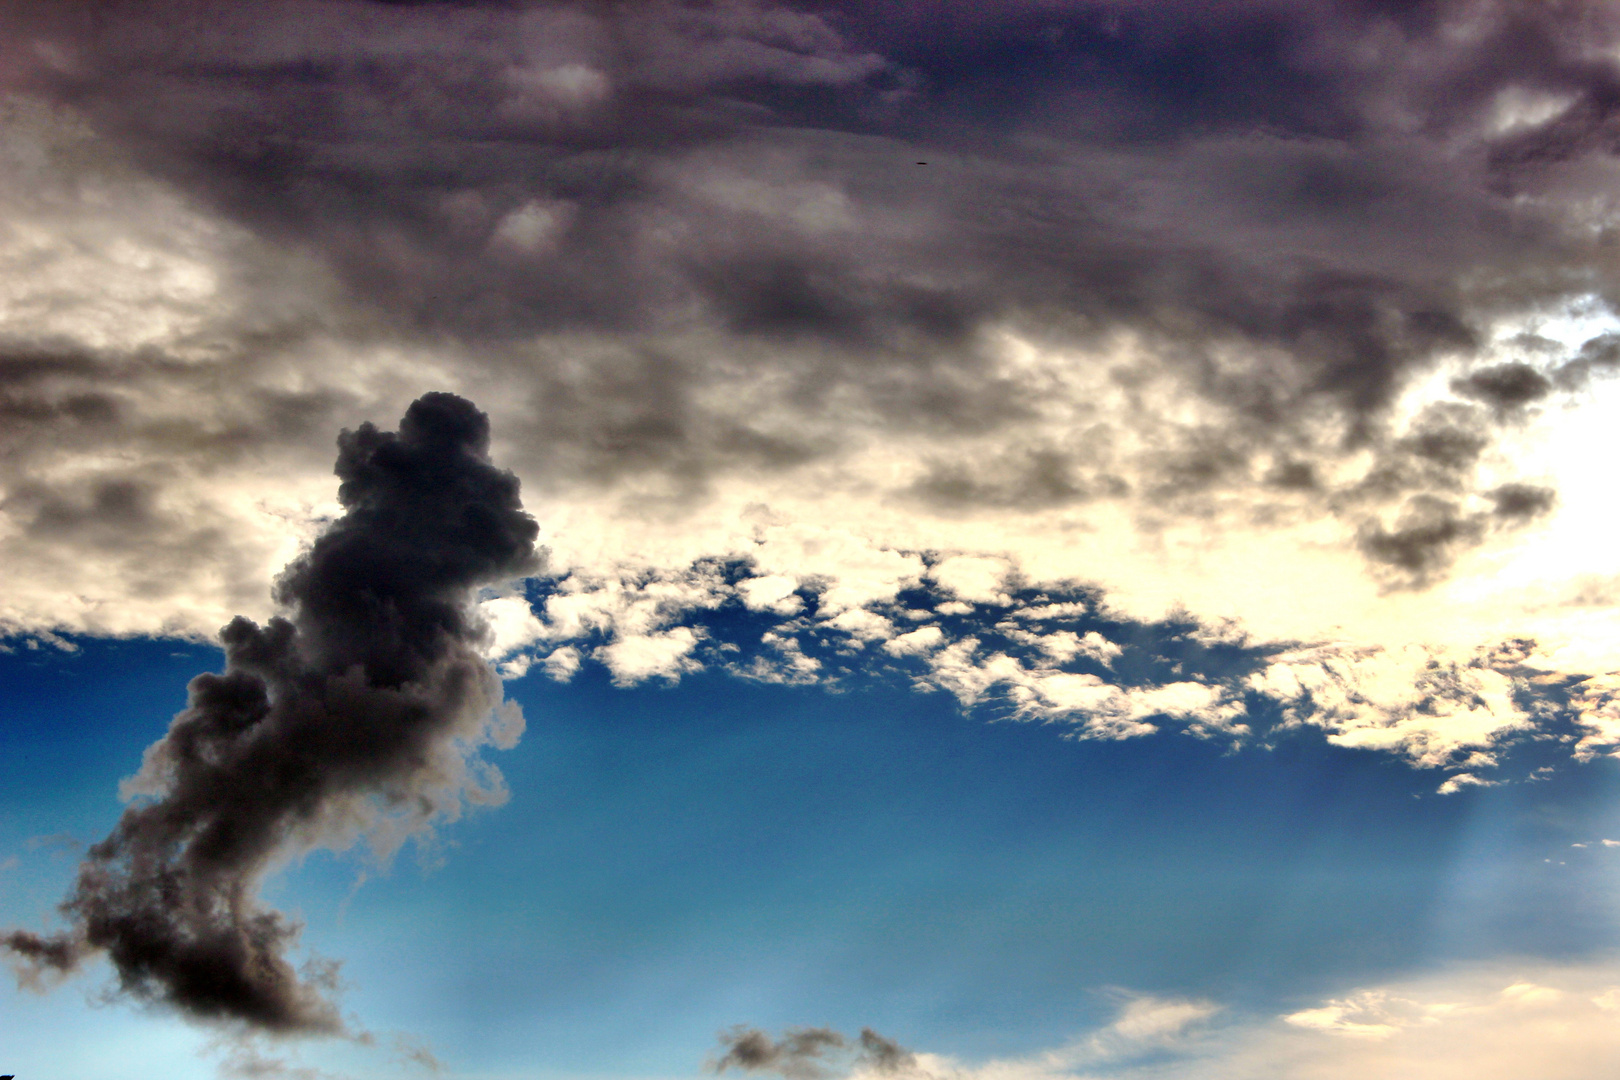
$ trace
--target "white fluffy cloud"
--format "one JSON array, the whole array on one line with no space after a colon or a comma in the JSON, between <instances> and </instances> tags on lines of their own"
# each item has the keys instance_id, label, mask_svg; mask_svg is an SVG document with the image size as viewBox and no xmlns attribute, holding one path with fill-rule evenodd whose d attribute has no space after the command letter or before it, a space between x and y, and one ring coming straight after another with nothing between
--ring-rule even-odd
<instances>
[{"instance_id":1,"label":"white fluffy cloud","mask_svg":"<svg viewBox=\"0 0 1620 1080\"><path fill-rule=\"evenodd\" d=\"M1525 690L1524 681L1492 666L1486 657L1464 664L1442 653L1418 647L1394 650L1330 645L1283 654L1248 681L1253 690L1282 704L1290 722L1320 726L1329 732L1329 740L1341 746L1398 751L1426 768L1445 765L1467 753L1490 748L1505 734L1529 728L1533 719L1515 698L1515 690Z\"/></svg>"}]
</instances>

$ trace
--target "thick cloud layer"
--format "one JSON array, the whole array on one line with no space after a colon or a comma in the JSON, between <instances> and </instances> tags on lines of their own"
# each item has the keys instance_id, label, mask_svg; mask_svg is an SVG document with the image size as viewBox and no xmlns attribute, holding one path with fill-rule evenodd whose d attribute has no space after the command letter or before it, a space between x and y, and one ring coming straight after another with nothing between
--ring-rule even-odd
<instances>
[{"instance_id":1,"label":"thick cloud layer","mask_svg":"<svg viewBox=\"0 0 1620 1080\"><path fill-rule=\"evenodd\" d=\"M1599 51L1620 32L1608 8L1483 2L1117 5L1091 2L932 5L924 22L908 5L279 3L227 6L169 2L21 9L13 18L18 86L73 108L145 170L272 245L313 257L388 336L478 345L482 372L524 400L532 421L519 435L560 484L659 473L694 484L741 469L781 470L824 458L873 431L929 436L995 434L999 450L942 443L904 491L929 510L1065 507L1132 495L1176 514L1206 514L1222 494L1262 501L1282 489L1359 529L1361 551L1393 588L1427 585L1462 551L1521 516L1477 517L1457 501L1477 488L1473 467L1507 414L1546 396L1547 376L1514 359L1457 378L1457 393L1480 404L1446 421L1474 441L1436 458L1391 410L1403 391L1439 364L1484 362L1496 322L1613 292L1604 251L1614 64ZM1061 350L1084 377L1058 391L1079 405L1102 386L1128 387L1136 416L1108 408L1052 424L1049 383L1001 368L992 342L1005 332ZM71 380L26 404L36 418L82 428L117 406ZM1372 453L1375 484L1336 476L1356 454Z\"/></svg>"},{"instance_id":2,"label":"thick cloud layer","mask_svg":"<svg viewBox=\"0 0 1620 1080\"><path fill-rule=\"evenodd\" d=\"M522 718L480 652L489 632L473 605L477 588L536 572L536 522L521 509L517 479L490 464L488 419L462 398L434 392L413 403L395 434L367 424L342 434L336 470L344 513L280 576L275 593L287 612L262 627L240 616L222 630L226 670L193 679L189 701L126 787L134 801L109 837L92 847L63 910L72 929L52 938L14 930L3 941L32 972L70 970L90 953L106 952L126 992L203 1020L236 1022L272 1032L339 1032L344 1027L329 996L336 968L314 963L300 976L286 957L299 927L257 901L258 884L278 860L316 845L345 847L364 835L383 852L469 802L500 800L500 775L475 756L481 746L510 747L522 731Z\"/></svg>"},{"instance_id":3,"label":"thick cloud layer","mask_svg":"<svg viewBox=\"0 0 1620 1080\"><path fill-rule=\"evenodd\" d=\"M1620 612L1606 546L1608 477L1590 463L1600 439L1538 457L1616 371L1613 122L1620 24L1609 6L1493 2L979 3L904 4L275 2L251 6L155 1L8 7L0 266L11 286L0 334L1 629L9 633L206 633L233 611L268 614L264 582L332 512L315 455L345 416L395 411L430 386L475 396L495 413L502 459L547 499L558 574L537 613L506 597L495 654L565 675L594 657L622 684L722 664L749 676L807 683L891 660L969 704L1005 696L1020 716L1064 716L1099 738L1141 733L1171 717L1199 731L1234 731L1253 693L1346 739L1457 767L1525 726L1527 689L1620 668ZM1104 663L1131 627L1168 627L1180 611L1200 635L1263 643L1275 669L1145 678ZM1040 592L1112 610L1117 625L1002 628L1001 593L1030 602ZM725 657L707 616L738 607L774 619ZM973 567L956 585L901 599L940 568ZM1511 664L1490 659L1505 642L1533 640Z\"/></svg>"}]
</instances>

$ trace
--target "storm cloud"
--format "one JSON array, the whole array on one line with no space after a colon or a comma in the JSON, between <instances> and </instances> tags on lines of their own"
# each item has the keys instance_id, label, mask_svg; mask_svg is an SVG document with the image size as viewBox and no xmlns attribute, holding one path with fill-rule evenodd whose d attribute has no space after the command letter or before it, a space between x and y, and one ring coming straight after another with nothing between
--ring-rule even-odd
<instances>
[{"instance_id":1,"label":"storm cloud","mask_svg":"<svg viewBox=\"0 0 1620 1080\"><path fill-rule=\"evenodd\" d=\"M0 559L13 575L0 599L3 632L205 635L235 611L268 617L270 574L330 516L319 448L349 415L393 415L429 386L466 394L492 410L503 462L547 500L555 580L534 585L544 609L502 601L502 672L569 675L596 660L622 685L719 666L771 679L818 681L883 648L968 702L1002 686L1025 714L1088 715L1102 733L1142 733L1160 709L1211 730L1233 726L1240 692L1168 681L1151 692L1113 670L1059 670L1115 647L1106 627L1055 627L1037 646L995 631L1004 595L1087 596L1129 625L1161 625L1170 612L1286 650L1437 645L1457 665L1509 638L1560 648L1560 586L1499 596L1496 581L1610 572L1603 558L1528 555L1517 579L1495 569L1606 490L1522 452L1597 394L1617 368L1611 245L1619 20L1610 7L1492 2L999 3L697 3L426 3L284 0L253 6L152 2L8 6L3 205L0 268L15 285L0 335ZM739 604L765 620L734 659L704 620ZM982 586L917 590L936 568L974 563ZM1609 669L1610 659L1561 656L1569 675Z\"/></svg>"},{"instance_id":2,"label":"storm cloud","mask_svg":"<svg viewBox=\"0 0 1620 1080\"><path fill-rule=\"evenodd\" d=\"M220 632L226 668L191 680L188 703L124 788L132 802L109 837L91 847L62 910L71 929L52 938L14 930L3 939L28 976L70 970L89 954L106 953L125 992L204 1021L232 1022L275 1033L339 1033L345 1029L331 997L337 966L312 960L300 974L287 959L299 926L257 900L259 884L283 859L317 846L344 848L365 837L380 853L461 810L464 803L494 803L505 797L499 773L478 757L479 748L514 746L524 722L480 652L490 633L473 606L477 589L536 572L538 526L520 507L518 480L490 463L488 419L465 399L434 392L413 403L395 434L367 424L341 435L336 470L344 513L281 575L274 591L285 612L262 626L239 616Z\"/></svg>"},{"instance_id":3,"label":"storm cloud","mask_svg":"<svg viewBox=\"0 0 1620 1080\"><path fill-rule=\"evenodd\" d=\"M1050 507L1140 497L1197 514L1222 493L1254 495L1279 468L1340 465L1365 446L1388 448L1407 436L1389 410L1416 378L1450 363L1456 394L1492 405L1482 436L1552 390L1547 373L1487 354L1497 322L1611 290L1581 197L1606 191L1613 69L1592 50L1618 30L1607 12L1465 0L1417 5L1248 3L933 5L925 27L907 4L413 4L284 2L246 7L170 2L17 9L18 88L73 110L141 170L266 243L317 262L371 339L428 342L522 401L524 465L559 484L663 475L691 490L737 471L789 471L879 432L946 441L904 491L930 509ZM1051 385L1004 370L993 343L1006 332L1063 352L1080 377L1059 396L1081 406L1098 384L1130 387L1136 415L1103 410L1143 445L1119 448L1050 420ZM80 427L116 407L116 392L68 379L25 407ZM998 455L950 451L949 435L1030 436ZM1417 477L1387 502L1442 494ZM1173 420L1163 397L1197 403L1197 418Z\"/></svg>"}]
</instances>

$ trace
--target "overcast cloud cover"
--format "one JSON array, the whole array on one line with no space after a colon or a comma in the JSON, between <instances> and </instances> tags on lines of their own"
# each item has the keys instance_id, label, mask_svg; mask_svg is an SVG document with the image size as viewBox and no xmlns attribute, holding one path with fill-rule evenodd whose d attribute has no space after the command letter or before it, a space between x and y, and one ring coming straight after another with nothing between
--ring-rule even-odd
<instances>
[{"instance_id":1,"label":"overcast cloud cover","mask_svg":"<svg viewBox=\"0 0 1620 1080\"><path fill-rule=\"evenodd\" d=\"M264 877L316 847L394 849L408 835L494 794L477 747L512 747L520 729L495 677L542 692L602 678L625 695L691 681L828 697L909 686L972 717L1046 722L1084 744L1187 736L1240 755L1322 740L1413 770L1427 796L1461 799L1611 763L1620 746L1620 572L1613 555L1612 435L1620 345L1615 249L1620 169L1620 6L1585 2L1262 2L386 3L379 0L5 2L0 15L0 626L12 657L111 639L225 640L225 673L194 682L191 703L127 787L125 819L80 869L62 927L10 932L29 979L109 949L125 990L185 1012L287 1030L353 1034L314 974L301 983L283 954L296 924L259 901ZM1432 1012L1450 990L1337 989L1334 1003L1241 1024L1205 997L1122 997L1116 1029L1153 1003L1180 1017L1164 1036L1216 1031L1194 1065L1060 1056L964 1063L828 1030L842 1070L969 1076L1361 1076L1402 1040L1472 1044L1503 1009L1529 1032L1614 1023L1598 968L1559 969L1581 986L1534 1013L1476 986L1460 1012ZM355 454L442 406L472 425L456 453L504 521L500 551L469 535L389 532L435 506L386 512L377 571L345 569L433 630L364 645L372 615L316 610L323 552L383 520L361 519ZM210 689L257 679L294 742L305 706L371 716L370 695L422 696L400 741L354 753L351 772L280 777L253 840L216 860L195 828L248 826L177 764L186 732L215 715ZM231 937L252 1004L226 1004L128 952L99 911L167 877L195 907L159 931L200 951L213 934ZM717 1065L801 1075L774 1035L737 1029ZM420 542L447 553L443 576L401 585L399 568ZM1411 1050L1411 1075L1448 1076L1438 1050ZM356 666L356 705L326 699ZM1355 1042L1354 1024L1392 1027L1389 1039Z\"/></svg>"}]
</instances>

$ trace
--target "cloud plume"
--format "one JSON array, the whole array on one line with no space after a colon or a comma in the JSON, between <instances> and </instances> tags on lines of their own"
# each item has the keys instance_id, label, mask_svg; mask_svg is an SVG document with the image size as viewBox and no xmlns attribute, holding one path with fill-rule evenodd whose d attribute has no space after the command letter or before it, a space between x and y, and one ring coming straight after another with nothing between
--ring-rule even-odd
<instances>
[{"instance_id":1,"label":"cloud plume","mask_svg":"<svg viewBox=\"0 0 1620 1080\"><path fill-rule=\"evenodd\" d=\"M381 854L469 803L499 802L504 795L500 775L477 755L481 746L513 746L524 721L480 651L491 632L474 607L477 589L537 571L537 524L520 506L518 480L489 462L489 420L467 401L447 393L429 393L411 405L395 434L367 424L341 435L336 470L344 513L279 577L275 596L285 612L262 626L239 616L221 631L226 669L192 679L188 703L124 788L132 802L108 838L92 847L62 908L71 928L53 937L13 930L2 939L28 978L69 971L93 953L108 955L124 992L199 1020L231 1022L274 1033L342 1033L345 1026L332 1000L337 966L313 960L298 972L287 957L300 927L258 901L258 884L280 860L317 846L345 849L363 837Z\"/></svg>"}]
</instances>

